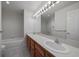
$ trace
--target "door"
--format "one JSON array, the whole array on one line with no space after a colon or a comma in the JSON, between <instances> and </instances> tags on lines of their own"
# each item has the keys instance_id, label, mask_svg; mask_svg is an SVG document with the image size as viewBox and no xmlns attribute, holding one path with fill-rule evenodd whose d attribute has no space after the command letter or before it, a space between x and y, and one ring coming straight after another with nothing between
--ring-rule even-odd
<instances>
[{"instance_id":1,"label":"door","mask_svg":"<svg viewBox=\"0 0 79 59\"><path fill-rule=\"evenodd\" d=\"M79 9L75 10L74 10L67 13L67 31L68 33L67 38L75 40L78 40L79 42Z\"/></svg>"}]
</instances>

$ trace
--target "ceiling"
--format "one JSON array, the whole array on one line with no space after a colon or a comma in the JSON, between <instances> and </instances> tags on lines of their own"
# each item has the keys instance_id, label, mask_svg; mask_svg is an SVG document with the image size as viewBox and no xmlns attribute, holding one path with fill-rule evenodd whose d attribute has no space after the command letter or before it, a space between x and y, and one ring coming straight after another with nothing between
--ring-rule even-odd
<instances>
[{"instance_id":1,"label":"ceiling","mask_svg":"<svg viewBox=\"0 0 79 59\"><path fill-rule=\"evenodd\" d=\"M7 3L6 5L6 1L2 1L2 8L5 9L10 9L19 11L22 10L27 9L27 10L35 12L36 11L40 8L42 7L40 6L42 6L48 1L8 1L10 2L9 6Z\"/></svg>"}]
</instances>

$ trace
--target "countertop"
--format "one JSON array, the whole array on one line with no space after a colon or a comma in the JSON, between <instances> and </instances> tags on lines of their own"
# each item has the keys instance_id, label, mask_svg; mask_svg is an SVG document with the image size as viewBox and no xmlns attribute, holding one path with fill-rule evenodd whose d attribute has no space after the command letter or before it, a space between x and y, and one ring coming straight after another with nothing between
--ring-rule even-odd
<instances>
[{"instance_id":1,"label":"countertop","mask_svg":"<svg viewBox=\"0 0 79 59\"><path fill-rule=\"evenodd\" d=\"M51 50L45 46L44 42L47 40L53 40L42 36L38 34L33 34L31 33L26 35L31 36L29 37L33 38L33 40L34 40L44 48L49 51L49 52L57 57L79 57L79 48L74 47L70 45L63 43L68 49L70 51L66 53L61 53Z\"/></svg>"}]
</instances>

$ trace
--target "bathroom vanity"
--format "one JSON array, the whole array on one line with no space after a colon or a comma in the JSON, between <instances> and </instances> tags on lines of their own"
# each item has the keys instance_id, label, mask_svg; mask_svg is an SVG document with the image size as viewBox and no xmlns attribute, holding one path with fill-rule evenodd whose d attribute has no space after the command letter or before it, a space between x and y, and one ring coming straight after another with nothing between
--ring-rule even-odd
<instances>
[{"instance_id":1,"label":"bathroom vanity","mask_svg":"<svg viewBox=\"0 0 79 59\"><path fill-rule=\"evenodd\" d=\"M56 48L61 49L57 47L59 46L56 45L50 48L53 48L51 49L48 47L46 46L45 42L49 41L47 42L55 41L52 39L56 39L54 37L51 39L48 38L42 35L30 33L31 34L27 34L25 38L26 42L26 45L28 46L26 46L28 49L30 53L33 57L78 57L79 55L79 48L77 48L75 47L62 42L61 42L67 50L68 51L64 50L57 50L59 51L55 50ZM52 43L50 46L53 45ZM47 45L49 45L48 43ZM53 49L53 50L52 51L52 49Z\"/></svg>"},{"instance_id":2,"label":"bathroom vanity","mask_svg":"<svg viewBox=\"0 0 79 59\"><path fill-rule=\"evenodd\" d=\"M31 37L27 35L26 43L29 51L32 56L37 57L56 57L54 55L50 53L38 43L32 38Z\"/></svg>"}]
</instances>

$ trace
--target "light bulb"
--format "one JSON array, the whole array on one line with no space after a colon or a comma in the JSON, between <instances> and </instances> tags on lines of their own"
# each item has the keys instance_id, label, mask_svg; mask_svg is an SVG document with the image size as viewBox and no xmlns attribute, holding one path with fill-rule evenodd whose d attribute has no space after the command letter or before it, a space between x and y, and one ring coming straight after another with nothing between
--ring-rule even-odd
<instances>
[{"instance_id":1,"label":"light bulb","mask_svg":"<svg viewBox=\"0 0 79 59\"><path fill-rule=\"evenodd\" d=\"M54 4L51 6L54 7L56 5Z\"/></svg>"},{"instance_id":2,"label":"light bulb","mask_svg":"<svg viewBox=\"0 0 79 59\"><path fill-rule=\"evenodd\" d=\"M51 5L50 7L47 9L51 9Z\"/></svg>"},{"instance_id":3,"label":"light bulb","mask_svg":"<svg viewBox=\"0 0 79 59\"><path fill-rule=\"evenodd\" d=\"M60 1L57 1L56 4L60 3Z\"/></svg>"},{"instance_id":4,"label":"light bulb","mask_svg":"<svg viewBox=\"0 0 79 59\"><path fill-rule=\"evenodd\" d=\"M8 1L6 1L6 4L10 4L10 2Z\"/></svg>"},{"instance_id":5,"label":"light bulb","mask_svg":"<svg viewBox=\"0 0 79 59\"><path fill-rule=\"evenodd\" d=\"M52 2L50 1L47 3L50 4Z\"/></svg>"}]
</instances>

